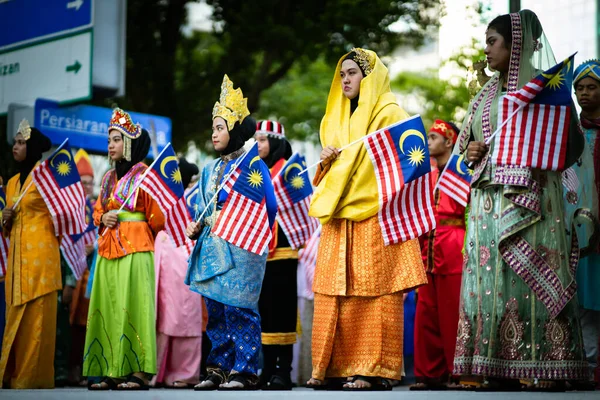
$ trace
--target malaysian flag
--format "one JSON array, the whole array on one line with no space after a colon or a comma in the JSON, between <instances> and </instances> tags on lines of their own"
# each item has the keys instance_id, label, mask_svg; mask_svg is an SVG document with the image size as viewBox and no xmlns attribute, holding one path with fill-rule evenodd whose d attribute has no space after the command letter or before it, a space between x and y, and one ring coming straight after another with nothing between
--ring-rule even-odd
<instances>
[{"instance_id":1,"label":"malaysian flag","mask_svg":"<svg viewBox=\"0 0 600 400\"><path fill-rule=\"evenodd\" d=\"M438 181L438 188L466 208L469 200L470 186L473 171L467 167L463 155L452 154L445 167Z\"/></svg>"},{"instance_id":2,"label":"malaysian flag","mask_svg":"<svg viewBox=\"0 0 600 400\"><path fill-rule=\"evenodd\" d=\"M308 212L310 204L310 199L313 192L312 184L308 180L305 175L298 174L306 167L306 162L304 157L297 153L292 156L273 180L273 185L277 201L278 209L277 219L290 244L293 249L299 249L310 237L319 224L318 220L308 216Z\"/></svg>"},{"instance_id":3,"label":"malaysian flag","mask_svg":"<svg viewBox=\"0 0 600 400\"><path fill-rule=\"evenodd\" d=\"M366 136L363 140L374 167L378 186L380 206L378 216L385 244L388 245L406 241L417 237L435 228L434 207L434 202L431 183L431 169L424 125L420 116L417 115Z\"/></svg>"},{"instance_id":4,"label":"malaysian flag","mask_svg":"<svg viewBox=\"0 0 600 400\"><path fill-rule=\"evenodd\" d=\"M74 239L74 236L66 235L61 238L60 249L65 261L73 273L78 281L87 267L87 260L84 240Z\"/></svg>"},{"instance_id":5,"label":"malaysian flag","mask_svg":"<svg viewBox=\"0 0 600 400\"><path fill-rule=\"evenodd\" d=\"M6 276L6 272L8 261L9 239L3 236L2 228L0 231L0 277ZM5 192L3 186L0 185L0 218L2 210L6 207L6 197Z\"/></svg>"},{"instance_id":6,"label":"malaysian flag","mask_svg":"<svg viewBox=\"0 0 600 400\"><path fill-rule=\"evenodd\" d=\"M233 184L223 207L212 230L215 235L238 247L256 254L263 254L272 238L271 228L276 216L267 209L267 196L273 196L273 189L268 169L258 154L257 146L254 145L235 169L238 175L234 181L230 178Z\"/></svg>"},{"instance_id":7,"label":"malaysian flag","mask_svg":"<svg viewBox=\"0 0 600 400\"><path fill-rule=\"evenodd\" d=\"M184 192L178 160L170 143L168 143L157 159L152 164L146 172L145 176L140 182L140 187L150 195L158 204L165 217L165 231L171 236L177 248L186 243L185 229L190 219L184 197Z\"/></svg>"},{"instance_id":8,"label":"malaysian flag","mask_svg":"<svg viewBox=\"0 0 600 400\"><path fill-rule=\"evenodd\" d=\"M67 264L70 268L77 279L79 279L87 267L87 258L85 246L95 243L97 234L96 227L93 222L93 208L90 200L86 198L85 215L85 219L87 226L84 232L80 234L63 236L60 245L61 252Z\"/></svg>"},{"instance_id":9,"label":"malaysian flag","mask_svg":"<svg viewBox=\"0 0 600 400\"><path fill-rule=\"evenodd\" d=\"M85 210L86 198L67 138L49 158L44 161L32 171L32 179L46 204L52 217L56 236L72 235L84 232L86 228L85 217Z\"/></svg>"},{"instance_id":10,"label":"malaysian flag","mask_svg":"<svg viewBox=\"0 0 600 400\"><path fill-rule=\"evenodd\" d=\"M517 92L509 93L502 98L498 114L499 125L509 119L495 139L491 162L495 164L504 165L516 165L555 171L564 169L565 160L571 113L571 91L573 75L574 54L568 58L535 77Z\"/></svg>"},{"instance_id":11,"label":"malaysian flag","mask_svg":"<svg viewBox=\"0 0 600 400\"><path fill-rule=\"evenodd\" d=\"M303 297L310 299L314 299L314 293L312 289L317 259L318 249L320 241L321 231L321 224L317 228L313 233L306 243L304 248L300 249L298 255L298 262L299 270L303 272L305 283Z\"/></svg>"}]
</instances>

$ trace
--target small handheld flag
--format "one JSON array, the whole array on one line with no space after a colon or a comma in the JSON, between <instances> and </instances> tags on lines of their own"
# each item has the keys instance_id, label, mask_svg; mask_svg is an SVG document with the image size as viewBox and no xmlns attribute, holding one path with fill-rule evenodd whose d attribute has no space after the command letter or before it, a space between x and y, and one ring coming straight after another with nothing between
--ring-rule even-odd
<instances>
[{"instance_id":1,"label":"small handheld flag","mask_svg":"<svg viewBox=\"0 0 600 400\"><path fill-rule=\"evenodd\" d=\"M276 215L269 215L266 202L266 197L269 191L273 192L272 184L266 167L258 154L257 146L253 146L244 158L236 168L238 175L233 184L226 200L214 226L212 232L233 245L256 254L263 254L272 236L271 229L272 222Z\"/></svg>"},{"instance_id":2,"label":"small handheld flag","mask_svg":"<svg viewBox=\"0 0 600 400\"><path fill-rule=\"evenodd\" d=\"M308 212L310 205L310 199L313 192L312 184L309 181L306 176L298 174L306 165L305 158L297 153L290 157L290 158L273 180L273 185L278 206L278 213L277 218L292 248L297 249L301 247L310 237L319 224L317 219L308 216Z\"/></svg>"},{"instance_id":3,"label":"small handheld flag","mask_svg":"<svg viewBox=\"0 0 600 400\"><path fill-rule=\"evenodd\" d=\"M463 155L452 154L438 180L437 187L449 196L465 207L467 206L469 199L471 178L473 171L467 167Z\"/></svg>"},{"instance_id":4,"label":"small handheld flag","mask_svg":"<svg viewBox=\"0 0 600 400\"><path fill-rule=\"evenodd\" d=\"M434 205L431 181L431 170L425 130L421 116L417 115L399 122L367 136L363 139L368 153L373 164L378 186L380 206L378 216L385 244L388 245L406 241L415 238L435 228Z\"/></svg>"},{"instance_id":5,"label":"small handheld flag","mask_svg":"<svg viewBox=\"0 0 600 400\"><path fill-rule=\"evenodd\" d=\"M67 138L49 158L44 161L32 171L32 179L45 202L51 214L57 236L70 235L82 233L86 229L85 214L85 193L69 145Z\"/></svg>"}]
</instances>

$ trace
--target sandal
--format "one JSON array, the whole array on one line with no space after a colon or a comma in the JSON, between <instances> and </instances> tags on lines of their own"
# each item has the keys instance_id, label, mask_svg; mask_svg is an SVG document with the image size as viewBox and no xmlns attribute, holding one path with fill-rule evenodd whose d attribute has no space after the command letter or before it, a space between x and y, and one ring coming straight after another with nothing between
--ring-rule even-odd
<instances>
[{"instance_id":1,"label":"sandal","mask_svg":"<svg viewBox=\"0 0 600 400\"><path fill-rule=\"evenodd\" d=\"M314 390L319 390L338 391L343 389L343 385L344 381L340 378L333 378L321 380L322 379L311 378L311 379L321 383L317 384L309 384L310 380L306 383L305 387L310 388Z\"/></svg>"},{"instance_id":2,"label":"sandal","mask_svg":"<svg viewBox=\"0 0 600 400\"><path fill-rule=\"evenodd\" d=\"M523 389L528 392L566 392L566 381L562 380L541 380L535 379Z\"/></svg>"},{"instance_id":3,"label":"sandal","mask_svg":"<svg viewBox=\"0 0 600 400\"><path fill-rule=\"evenodd\" d=\"M173 385L164 385L164 388L169 389L189 389L194 387L194 385L193 384L189 384L185 382L179 381L175 381L171 384Z\"/></svg>"},{"instance_id":4,"label":"sandal","mask_svg":"<svg viewBox=\"0 0 600 400\"><path fill-rule=\"evenodd\" d=\"M345 384L350 384L354 383L359 380L361 380L370 384L370 386L362 387L344 386L343 389L345 391L388 391L393 389L391 384L388 379L379 377L370 377L366 376L356 375L348 382Z\"/></svg>"},{"instance_id":5,"label":"sandal","mask_svg":"<svg viewBox=\"0 0 600 400\"><path fill-rule=\"evenodd\" d=\"M140 378L132 374L127 380L127 381L117 386L117 390L126 391L148 391L150 387L147 382ZM137 384L137 386L128 386L129 383Z\"/></svg>"},{"instance_id":6,"label":"sandal","mask_svg":"<svg viewBox=\"0 0 600 400\"><path fill-rule=\"evenodd\" d=\"M444 382L443 382L441 378L418 378L422 380L421 381L409 386L408 390L416 391L433 390L448 390L448 385Z\"/></svg>"},{"instance_id":7,"label":"sandal","mask_svg":"<svg viewBox=\"0 0 600 400\"><path fill-rule=\"evenodd\" d=\"M100 391L117 390L118 388L117 383L112 379L108 377L104 377L100 382L88 385L88 390L91 391ZM102 386L102 383L106 383L106 386ZM95 387L94 385L99 385Z\"/></svg>"},{"instance_id":8,"label":"sandal","mask_svg":"<svg viewBox=\"0 0 600 400\"><path fill-rule=\"evenodd\" d=\"M202 381L198 384L194 386L194 391L211 391L219 389L219 386L224 383L226 379L225 374L222 370L218 369L213 369L208 372L208 376ZM205 382L207 385L202 386Z\"/></svg>"},{"instance_id":9,"label":"sandal","mask_svg":"<svg viewBox=\"0 0 600 400\"><path fill-rule=\"evenodd\" d=\"M219 390L226 391L243 391L258 390L260 387L259 383L259 379L256 375L252 374L242 373L233 373L229 375L227 382L228 383L224 383L219 386ZM228 384L232 383L236 382L241 384L241 386L235 385L228 386Z\"/></svg>"},{"instance_id":10,"label":"sandal","mask_svg":"<svg viewBox=\"0 0 600 400\"><path fill-rule=\"evenodd\" d=\"M477 388L473 391L480 392L519 392L523 390L523 386L519 380L513 379L487 379Z\"/></svg>"},{"instance_id":11,"label":"sandal","mask_svg":"<svg viewBox=\"0 0 600 400\"><path fill-rule=\"evenodd\" d=\"M274 390L279 391L292 390L292 384L291 379L287 378L287 379L277 375L273 375L267 385L263 386L263 390Z\"/></svg>"}]
</instances>

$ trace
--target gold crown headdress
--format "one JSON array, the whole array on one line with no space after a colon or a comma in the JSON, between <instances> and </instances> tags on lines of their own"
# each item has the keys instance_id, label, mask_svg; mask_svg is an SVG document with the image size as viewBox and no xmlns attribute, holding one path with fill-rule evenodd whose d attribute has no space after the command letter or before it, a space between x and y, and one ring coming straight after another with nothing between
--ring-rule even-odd
<instances>
[{"instance_id":1,"label":"gold crown headdress","mask_svg":"<svg viewBox=\"0 0 600 400\"><path fill-rule=\"evenodd\" d=\"M17 133L20 133L26 141L30 139L31 133L31 128L29 123L27 119L24 119L20 122Z\"/></svg>"},{"instance_id":2,"label":"gold crown headdress","mask_svg":"<svg viewBox=\"0 0 600 400\"><path fill-rule=\"evenodd\" d=\"M363 71L366 77L372 72L375 65L375 60L368 51L361 48L353 48L350 50L356 54L356 55L353 59L360 67Z\"/></svg>"},{"instance_id":3,"label":"gold crown headdress","mask_svg":"<svg viewBox=\"0 0 600 400\"><path fill-rule=\"evenodd\" d=\"M250 113L247 107L247 99L243 97L242 91L240 88L233 90L233 82L228 77L226 73L223 79L219 101L215 103L212 114L212 118L221 117L226 121L229 132L232 130L236 122L242 122Z\"/></svg>"}]
</instances>

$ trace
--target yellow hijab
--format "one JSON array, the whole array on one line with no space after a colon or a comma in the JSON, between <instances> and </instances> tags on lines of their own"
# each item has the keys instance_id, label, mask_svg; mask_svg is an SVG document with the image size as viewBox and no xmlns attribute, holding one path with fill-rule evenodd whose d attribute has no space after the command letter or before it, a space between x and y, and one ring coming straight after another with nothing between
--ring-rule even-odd
<instances>
[{"instance_id":1,"label":"yellow hijab","mask_svg":"<svg viewBox=\"0 0 600 400\"><path fill-rule=\"evenodd\" d=\"M329 93L325 116L321 122L320 139L323 147L330 145L339 148L370 133L390 125L408 117L407 113L397 104L396 99L390 88L389 75L387 68L373 51L358 49L367 53L373 71L361 80L358 105L352 115L350 109L350 100L345 97L342 91L340 73L342 63L347 55L342 56L338 62ZM321 223L325 224L332 218L342 218L354 221L361 221L376 215L379 208L378 189L373 167L364 145L360 142L341 152L339 158L333 162L330 169L315 190L311 203L309 215L320 219Z\"/></svg>"}]
</instances>

